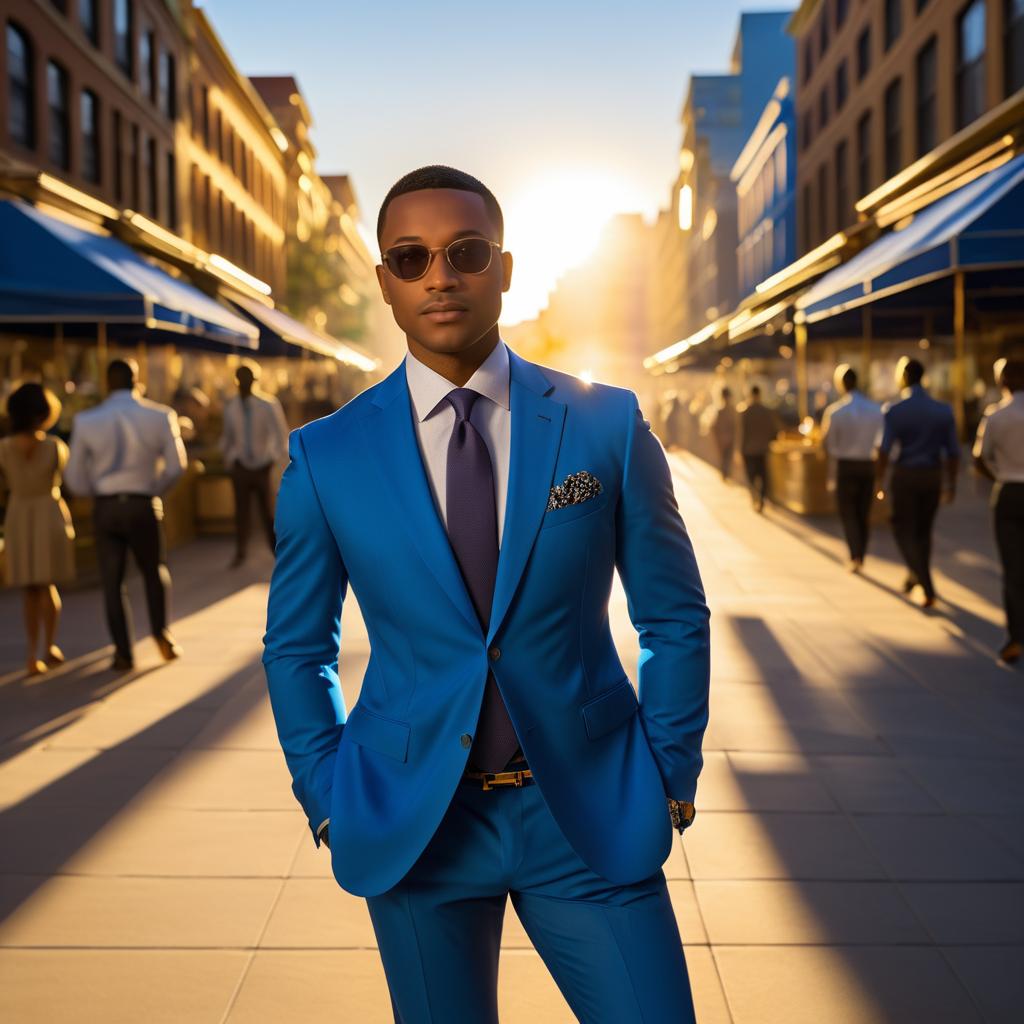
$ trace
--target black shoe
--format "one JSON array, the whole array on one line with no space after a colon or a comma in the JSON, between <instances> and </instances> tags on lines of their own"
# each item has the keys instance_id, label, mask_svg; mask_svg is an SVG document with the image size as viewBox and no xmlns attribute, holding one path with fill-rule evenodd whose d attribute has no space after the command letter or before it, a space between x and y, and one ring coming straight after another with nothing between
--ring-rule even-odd
<instances>
[{"instance_id":1,"label":"black shoe","mask_svg":"<svg viewBox=\"0 0 1024 1024\"><path fill-rule=\"evenodd\" d=\"M1009 641L1001 650L999 656L1000 660L1008 664L1015 664L1020 658L1022 654L1022 645L1014 641Z\"/></svg>"},{"instance_id":2,"label":"black shoe","mask_svg":"<svg viewBox=\"0 0 1024 1024\"><path fill-rule=\"evenodd\" d=\"M170 634L165 632L164 634L154 637L162 657L166 661L174 660L182 656L183 650Z\"/></svg>"},{"instance_id":3,"label":"black shoe","mask_svg":"<svg viewBox=\"0 0 1024 1024\"><path fill-rule=\"evenodd\" d=\"M905 595L911 593L918 584L917 577L909 573L902 584L902 591Z\"/></svg>"},{"instance_id":4,"label":"black shoe","mask_svg":"<svg viewBox=\"0 0 1024 1024\"><path fill-rule=\"evenodd\" d=\"M112 670L123 672L134 670L134 662L132 658L121 654L116 654L112 660L110 666Z\"/></svg>"}]
</instances>

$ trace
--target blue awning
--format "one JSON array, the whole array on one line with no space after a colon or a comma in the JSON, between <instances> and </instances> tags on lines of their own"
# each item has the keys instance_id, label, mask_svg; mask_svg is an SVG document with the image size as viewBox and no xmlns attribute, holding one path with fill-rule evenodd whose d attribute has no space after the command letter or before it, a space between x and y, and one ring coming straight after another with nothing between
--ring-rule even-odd
<instances>
[{"instance_id":1,"label":"blue awning","mask_svg":"<svg viewBox=\"0 0 1024 1024\"><path fill-rule=\"evenodd\" d=\"M259 352L264 355L294 355L296 347L343 362L363 371L370 371L376 367L376 361L350 344L341 341L313 330L280 310L257 301L238 296L229 300L240 312L253 320L259 329Z\"/></svg>"},{"instance_id":2,"label":"blue awning","mask_svg":"<svg viewBox=\"0 0 1024 1024\"><path fill-rule=\"evenodd\" d=\"M226 345L257 349L258 328L191 285L179 280L142 258L131 247L96 228L81 227L45 213L20 199L0 200L0 324L19 324L30 330L57 323L122 325L140 337L185 341L189 336Z\"/></svg>"},{"instance_id":3,"label":"blue awning","mask_svg":"<svg viewBox=\"0 0 1024 1024\"><path fill-rule=\"evenodd\" d=\"M810 324L846 310L962 270L982 270L1024 266L1024 153L1019 155L919 211L908 226L881 237L844 264L823 276L796 303Z\"/></svg>"}]
</instances>

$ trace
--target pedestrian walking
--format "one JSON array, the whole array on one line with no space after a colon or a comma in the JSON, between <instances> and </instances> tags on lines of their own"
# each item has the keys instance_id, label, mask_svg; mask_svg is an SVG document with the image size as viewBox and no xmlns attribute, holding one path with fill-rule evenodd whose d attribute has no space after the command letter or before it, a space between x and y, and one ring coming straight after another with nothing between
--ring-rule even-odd
<instances>
[{"instance_id":1,"label":"pedestrian walking","mask_svg":"<svg viewBox=\"0 0 1024 1024\"><path fill-rule=\"evenodd\" d=\"M767 457L771 443L777 435L779 427L778 419L775 413L763 404L760 386L755 384L750 387L747 400L738 410L738 442L746 473L754 509L759 513L763 512L768 485Z\"/></svg>"},{"instance_id":2,"label":"pedestrian walking","mask_svg":"<svg viewBox=\"0 0 1024 1024\"><path fill-rule=\"evenodd\" d=\"M852 572L861 572L868 547L870 514L874 500L876 451L882 436L884 421L880 406L866 397L859 388L857 372L847 364L841 364L835 371L835 386L844 396L826 408L821 423L821 446L835 472L828 475L834 482L838 510L850 556L849 567Z\"/></svg>"},{"instance_id":3,"label":"pedestrian walking","mask_svg":"<svg viewBox=\"0 0 1024 1024\"><path fill-rule=\"evenodd\" d=\"M723 387L711 417L709 429L717 451L722 482L730 479L735 450L738 426L736 409L732 402L732 393L728 387Z\"/></svg>"},{"instance_id":4,"label":"pedestrian walking","mask_svg":"<svg viewBox=\"0 0 1024 1024\"><path fill-rule=\"evenodd\" d=\"M1003 571L1003 594L1007 623L1007 640L1000 652L1000 659L1012 664L1020 659L1024 642L1024 359L1002 360L995 375L1006 396L1001 403L987 409L979 425L973 451L975 464L982 473L995 481L992 497L995 536Z\"/></svg>"},{"instance_id":5,"label":"pedestrian walking","mask_svg":"<svg viewBox=\"0 0 1024 1024\"><path fill-rule=\"evenodd\" d=\"M71 582L75 574L75 532L69 510L60 491L63 470L68 460L68 447L60 438L47 434L60 417L61 404L55 393L37 383L25 383L12 392L6 405L12 433L0 441L0 478L8 493L4 523L5 582L10 586L24 588L24 617L28 675L38 675L66 660L55 641L62 604L57 585ZM43 658L37 657L41 633Z\"/></svg>"},{"instance_id":6,"label":"pedestrian walking","mask_svg":"<svg viewBox=\"0 0 1024 1024\"><path fill-rule=\"evenodd\" d=\"M386 195L378 220L379 286L408 342L408 355L394 371L329 416L294 431L277 505L278 554L271 581L264 655L270 698L294 786L316 843L328 842L338 884L366 898L397 1021L496 1023L500 937L508 897L577 1018L590 1024L695 1021L685 959L662 868L673 834L692 820L710 682L708 612L692 547L678 510L665 453L632 392L542 367L515 354L499 336L500 295L511 285L512 256L502 250L502 213L492 193L476 179L451 167L428 167L402 177ZM359 699L347 715L337 673L341 606L351 581L372 640ZM608 595L617 565L643 646L638 697L615 652L608 619Z\"/></svg>"},{"instance_id":7,"label":"pedestrian walking","mask_svg":"<svg viewBox=\"0 0 1024 1024\"><path fill-rule=\"evenodd\" d=\"M235 517L235 553L229 567L238 567L246 560L250 528L250 506L255 500L268 546L273 555L275 547L270 476L274 465L287 457L288 428L281 402L275 397L254 387L260 376L260 366L247 359L237 368L236 377L239 393L227 402L224 409L223 430L220 444L225 464L230 471L234 493Z\"/></svg>"},{"instance_id":8,"label":"pedestrian walking","mask_svg":"<svg viewBox=\"0 0 1024 1024\"><path fill-rule=\"evenodd\" d=\"M960 448L953 411L950 406L931 397L923 385L924 367L918 360L905 357L897 364L896 379L903 392L901 398L885 407L883 434L876 465L876 491L883 497L883 483L893 447L897 446L891 477L893 534L908 570L903 589L908 595L919 585L923 592L923 607L933 607L936 596L930 569L932 533L938 508L942 499L954 501L960 458Z\"/></svg>"},{"instance_id":9,"label":"pedestrian walking","mask_svg":"<svg viewBox=\"0 0 1024 1024\"><path fill-rule=\"evenodd\" d=\"M151 632L164 660L172 660L182 653L167 626L172 578L166 563L162 497L186 469L186 456L174 410L140 396L136 387L137 366L133 360L115 359L109 363L106 376L109 396L97 407L79 412L74 420L65 480L72 493L94 496L94 535L103 588L106 618L116 651L111 667L122 672L134 667L132 618L123 587L128 555L131 551L143 579Z\"/></svg>"}]
</instances>

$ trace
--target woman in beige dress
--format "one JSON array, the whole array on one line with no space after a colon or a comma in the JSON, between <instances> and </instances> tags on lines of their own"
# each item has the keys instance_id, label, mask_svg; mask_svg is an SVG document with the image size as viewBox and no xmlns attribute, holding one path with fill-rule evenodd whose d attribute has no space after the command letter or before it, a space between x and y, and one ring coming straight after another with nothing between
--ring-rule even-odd
<instances>
[{"instance_id":1,"label":"woman in beige dress","mask_svg":"<svg viewBox=\"0 0 1024 1024\"><path fill-rule=\"evenodd\" d=\"M54 642L62 603L56 585L74 578L74 530L69 511L60 493L61 475L70 453L63 440L45 433L59 418L61 406L55 394L37 383L27 383L12 392L6 406L13 434L0 439L0 476L8 492L4 529L5 578L8 585L24 587L24 618L27 637L27 669L32 676L64 661L64 655ZM42 629L44 660L36 658L41 625Z\"/></svg>"}]
</instances>

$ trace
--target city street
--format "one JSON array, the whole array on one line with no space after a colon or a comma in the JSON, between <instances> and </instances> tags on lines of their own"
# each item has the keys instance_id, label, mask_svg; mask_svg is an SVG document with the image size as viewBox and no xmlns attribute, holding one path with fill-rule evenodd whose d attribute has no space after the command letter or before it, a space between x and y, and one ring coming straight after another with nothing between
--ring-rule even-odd
<instances>
[{"instance_id":1,"label":"city street","mask_svg":"<svg viewBox=\"0 0 1024 1024\"><path fill-rule=\"evenodd\" d=\"M955 505L941 510L937 551L939 607L927 613L902 596L889 528L878 527L863 578L848 574L834 524L805 521L772 507L757 517L742 486L724 484L699 458L671 453L680 508L693 537L713 614L712 704L695 823L665 865L685 946L700 1024L924 1024L1019 1021L1024 989L1024 672L999 665L991 653L1002 637L998 571L983 496L968 479ZM381 1024L393 1019L365 902L339 889L295 802L268 705L260 658L270 560L262 551L246 569L228 571L229 541L201 540L173 552L174 630L186 656L164 665L150 640L139 641L134 673L113 674L98 590L68 592L60 640L69 662L46 677L23 677L19 593L0 592L0 1020L18 1022L239 1024L321 1020ZM503 1024L571 1022L573 1018L509 906L499 982ZM352 595L344 610L342 674L347 705L354 703L370 648ZM612 594L612 621L621 656L634 682L638 650L621 587ZM138 578L132 578L137 635L145 626Z\"/></svg>"}]
</instances>

